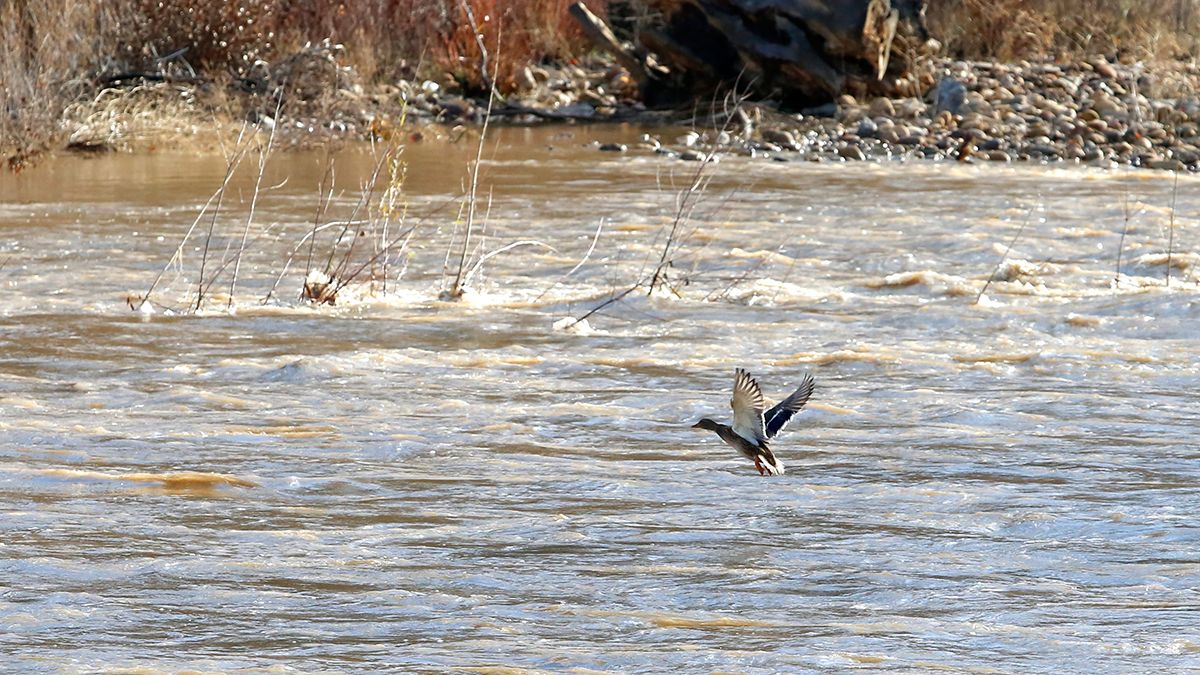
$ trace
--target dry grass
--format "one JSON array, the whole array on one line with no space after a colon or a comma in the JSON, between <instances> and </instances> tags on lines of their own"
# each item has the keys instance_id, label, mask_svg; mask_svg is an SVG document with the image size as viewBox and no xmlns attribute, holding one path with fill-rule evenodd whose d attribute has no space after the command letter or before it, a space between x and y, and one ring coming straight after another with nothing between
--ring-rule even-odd
<instances>
[{"instance_id":1,"label":"dry grass","mask_svg":"<svg viewBox=\"0 0 1200 675\"><path fill-rule=\"evenodd\" d=\"M501 39L504 56L497 83L501 92L515 85L523 66L549 59L564 60L588 48L565 12L570 0L468 0L476 25L469 20L462 0L362 0L351 4L340 0L244 0L234 3L205 0L27 0L0 3L0 124L0 156L16 169L42 151L65 144L67 132L61 123L64 108L91 100L116 77L134 74L156 80L214 83L219 89L242 78L279 80L272 68L311 43L344 45L338 62L352 70L357 80L368 83L427 77L436 81L455 80L470 93L486 89L479 75L480 46L494 54ZM138 78L127 78L118 85L137 84ZM590 3L602 9L604 1Z\"/></svg>"},{"instance_id":2,"label":"dry grass","mask_svg":"<svg viewBox=\"0 0 1200 675\"><path fill-rule=\"evenodd\" d=\"M96 18L96 9L82 6L71 0L32 0L28 2L0 2L0 107L0 157L14 170L20 169L31 157L56 145L62 138L60 122L65 105L87 87L80 80L92 63L96 42L89 28Z\"/></svg>"},{"instance_id":3,"label":"dry grass","mask_svg":"<svg viewBox=\"0 0 1200 675\"><path fill-rule=\"evenodd\" d=\"M480 94L488 89L481 56L503 52L496 80L501 93L517 86L524 66L548 60L569 61L590 48L567 15L568 0L267 0L243 0L233 3L204 0L25 0L0 4L0 158L16 169L38 153L65 144L70 131L62 122L68 106L93 101L114 76L136 74L177 84L184 81L219 91L241 79L278 81L280 66L310 43L339 45L338 65L353 73L354 81L367 84L425 77L441 82L453 79L465 92ZM1003 60L1102 53L1130 58L1195 56L1200 39L1200 0L933 0L929 12L931 28L953 56ZM588 6L602 15L610 5L619 25L646 21L642 0L588 0ZM169 115L175 106L157 102L149 107ZM116 83L122 89L140 81L132 77ZM266 100L262 113L274 106Z\"/></svg>"},{"instance_id":4,"label":"dry grass","mask_svg":"<svg viewBox=\"0 0 1200 675\"><path fill-rule=\"evenodd\" d=\"M1200 9L1197 0L944 0L931 2L928 14L931 32L943 41L949 53L960 58L1004 61L1043 57L1069 58L1074 56L1100 54L1125 58L1151 59L1193 57L1197 54L1196 28L1200 28Z\"/></svg>"}]
</instances>

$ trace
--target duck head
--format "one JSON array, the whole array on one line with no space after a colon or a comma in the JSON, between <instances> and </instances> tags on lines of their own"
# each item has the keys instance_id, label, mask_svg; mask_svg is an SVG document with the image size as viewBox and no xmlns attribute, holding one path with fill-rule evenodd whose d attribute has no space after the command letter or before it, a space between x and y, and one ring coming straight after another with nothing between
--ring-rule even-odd
<instances>
[{"instance_id":1,"label":"duck head","mask_svg":"<svg viewBox=\"0 0 1200 675\"><path fill-rule=\"evenodd\" d=\"M703 418L693 425L692 428L699 428L713 431L717 431L719 427L716 422L708 418Z\"/></svg>"}]
</instances>

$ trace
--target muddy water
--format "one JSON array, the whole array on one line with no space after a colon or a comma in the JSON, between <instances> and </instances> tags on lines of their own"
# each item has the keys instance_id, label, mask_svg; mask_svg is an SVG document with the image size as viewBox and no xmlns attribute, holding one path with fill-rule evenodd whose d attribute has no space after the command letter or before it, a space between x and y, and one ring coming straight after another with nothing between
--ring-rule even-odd
<instances>
[{"instance_id":1,"label":"muddy water","mask_svg":"<svg viewBox=\"0 0 1200 675\"><path fill-rule=\"evenodd\" d=\"M639 289L573 327L565 325L644 277L658 260L679 196L697 165L583 148L594 137L635 138L633 129L506 131L487 147L472 260L517 240L539 241L488 258L462 302L440 302L471 142L410 145L400 203L414 235L373 286L348 285L332 308L296 302L308 251L302 249L271 302L260 302L317 212L322 153L279 155L267 168L230 310L228 264L200 313L190 314L204 237L190 239L142 312L129 311L127 295L144 294L224 175L225 159L171 154L56 159L0 182L0 639L6 670L91 671L108 669L459 670L738 672L971 669L991 672L1172 671L1200 667L1200 414L1196 409L1200 184L1180 178L1171 287L1163 285L1172 184L1168 174L910 164L835 166L724 158L677 232L668 289L650 297ZM699 415L725 416L734 366L750 368L775 400L809 370L819 383L812 403L775 445L789 473L767 480L710 434L687 428ZM239 247L255 179L251 157L228 189L209 249L218 266ZM349 217L375 164L369 148L351 148L337 158L334 198L321 223ZM1126 201L1130 211L1118 285L1112 284ZM338 228L326 228L313 250L319 265ZM365 224L356 261L383 235Z\"/></svg>"}]
</instances>

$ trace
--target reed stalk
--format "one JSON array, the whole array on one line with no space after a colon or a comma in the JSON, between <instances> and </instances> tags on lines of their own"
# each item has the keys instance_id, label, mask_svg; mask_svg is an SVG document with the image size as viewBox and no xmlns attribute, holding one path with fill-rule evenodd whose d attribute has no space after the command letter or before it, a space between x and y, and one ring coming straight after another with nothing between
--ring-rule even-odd
<instances>
[{"instance_id":1,"label":"reed stalk","mask_svg":"<svg viewBox=\"0 0 1200 675\"><path fill-rule=\"evenodd\" d=\"M1024 219L1021 225L1008 244L1001 258L994 267L987 281L972 304L977 305L990 286L1001 266L1005 261L1012 248L1030 221L1031 216L1035 207L1031 206L1027 211Z\"/></svg>"},{"instance_id":2,"label":"reed stalk","mask_svg":"<svg viewBox=\"0 0 1200 675\"><path fill-rule=\"evenodd\" d=\"M1179 176L1178 172L1174 172L1174 178L1169 219L1169 230L1166 269L1166 275L1165 286L1169 288L1171 280L1171 273L1175 227L1175 218L1178 189Z\"/></svg>"}]
</instances>

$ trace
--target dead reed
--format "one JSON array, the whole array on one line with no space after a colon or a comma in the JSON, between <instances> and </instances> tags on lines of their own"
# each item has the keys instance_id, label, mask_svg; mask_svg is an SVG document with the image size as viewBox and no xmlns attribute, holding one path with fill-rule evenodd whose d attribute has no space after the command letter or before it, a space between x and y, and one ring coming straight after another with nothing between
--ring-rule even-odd
<instances>
[{"instance_id":1,"label":"dead reed","mask_svg":"<svg viewBox=\"0 0 1200 675\"><path fill-rule=\"evenodd\" d=\"M673 192L674 205L670 221L656 234L656 241L661 238L663 242L652 268L647 271L651 258L642 268L634 282L619 292L615 291L607 298L563 327L569 329L638 291L644 291L648 296L665 289L677 297L682 297L679 288L691 282L688 275L677 282L671 279L671 271L685 254L685 246L696 232L694 217L697 209L704 201L720 159L721 138L735 131L736 125L746 125L742 133L749 133L750 117L742 110L747 98L735 90L728 93L722 101L712 101L710 105L711 117L714 122L709 132L715 141L714 149L700 157L685 184ZM724 202L717 208L726 208Z\"/></svg>"}]
</instances>

